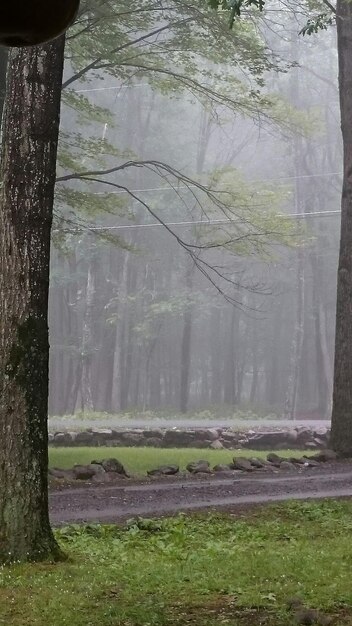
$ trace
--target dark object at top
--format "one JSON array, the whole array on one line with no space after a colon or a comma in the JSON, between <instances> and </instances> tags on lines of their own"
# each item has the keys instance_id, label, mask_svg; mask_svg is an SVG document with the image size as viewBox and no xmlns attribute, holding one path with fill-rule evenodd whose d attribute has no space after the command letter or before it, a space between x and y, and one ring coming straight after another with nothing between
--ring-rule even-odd
<instances>
[{"instance_id":1,"label":"dark object at top","mask_svg":"<svg viewBox=\"0 0 352 626\"><path fill-rule=\"evenodd\" d=\"M19 47L37 45L47 42L63 34L66 30L73 22L77 14L79 6L79 0L0 0L0 45L11 47Z\"/></svg>"}]
</instances>

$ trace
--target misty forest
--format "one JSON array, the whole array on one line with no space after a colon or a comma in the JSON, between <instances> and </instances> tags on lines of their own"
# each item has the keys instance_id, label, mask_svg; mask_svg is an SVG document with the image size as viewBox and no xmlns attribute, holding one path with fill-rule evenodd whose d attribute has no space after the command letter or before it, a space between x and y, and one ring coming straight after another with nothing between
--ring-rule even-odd
<instances>
[{"instance_id":1,"label":"misty forest","mask_svg":"<svg viewBox=\"0 0 352 626\"><path fill-rule=\"evenodd\" d=\"M247 410L259 415L274 414L291 418L330 417L332 384L342 156L337 81L337 54L334 28L319 29L311 35L297 34L307 25L307 12L279 5L263 13L250 11L228 28L228 16L211 10L203 3L172 0L166 8L156 0L131 6L120 2L117 14L110 2L99 2L86 28L79 21L67 34L51 263L50 320L50 416L87 412L171 411L184 413L210 410L226 414Z\"/></svg>"}]
</instances>

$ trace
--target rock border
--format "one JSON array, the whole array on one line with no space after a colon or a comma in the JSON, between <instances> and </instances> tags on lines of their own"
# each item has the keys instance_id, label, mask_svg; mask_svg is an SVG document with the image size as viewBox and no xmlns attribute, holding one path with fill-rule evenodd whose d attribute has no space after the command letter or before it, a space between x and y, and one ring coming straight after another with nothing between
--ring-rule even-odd
<instances>
[{"instance_id":1,"label":"rock border","mask_svg":"<svg viewBox=\"0 0 352 626\"><path fill-rule=\"evenodd\" d=\"M305 469L318 467L323 463L335 461L338 457L334 451L327 449L316 454L299 458L283 458L274 453L269 453L266 459L235 457L229 465L217 465L212 469L208 461L202 459L188 463L186 468L188 475L198 475L198 474L230 476L252 472L279 471L301 471ZM114 458L110 458L99 461L92 460L90 464L84 465L76 465L70 469L49 468L49 478L66 481L87 481L95 483L105 483L115 481L121 478L125 479L130 477L121 462ZM163 465L146 472L149 477L153 477L182 475L178 465Z\"/></svg>"},{"instance_id":2,"label":"rock border","mask_svg":"<svg viewBox=\"0 0 352 626\"><path fill-rule=\"evenodd\" d=\"M70 431L60 431L49 434L49 445L69 447L90 446L135 447L174 448L232 449L274 450L283 449L299 449L316 450L328 448L330 436L330 428L313 428L300 426L289 429L265 429L236 431L226 428L192 429L125 429L104 429L92 427L80 432Z\"/></svg>"}]
</instances>

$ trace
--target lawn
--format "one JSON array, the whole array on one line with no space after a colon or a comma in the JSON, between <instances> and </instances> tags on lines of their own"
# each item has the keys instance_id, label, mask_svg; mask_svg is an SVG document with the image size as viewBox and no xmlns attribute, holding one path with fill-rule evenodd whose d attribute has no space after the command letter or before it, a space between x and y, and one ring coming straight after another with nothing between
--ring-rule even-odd
<instances>
[{"instance_id":1,"label":"lawn","mask_svg":"<svg viewBox=\"0 0 352 626\"><path fill-rule=\"evenodd\" d=\"M16 565L0 570L0 623L9 626L228 626L289 626L294 623L294 616L286 607L288 599L298 595L309 607L319 609L333 617L336 625L352 625L352 590L351 581L352 559L352 501L293 502L252 510L246 517L230 515L183 516L159 521L133 521L123 527L103 526L71 527L57 531L57 537L70 558L61 564Z\"/></svg>"},{"instance_id":2,"label":"lawn","mask_svg":"<svg viewBox=\"0 0 352 626\"><path fill-rule=\"evenodd\" d=\"M115 447L111 448L107 447L80 447L68 448L49 448L49 459L51 467L69 468L76 464L84 464L89 463L94 459L98 460L111 457L118 458L132 475L145 475L147 471L163 464L178 464L183 470L189 462L200 459L208 460L212 466L222 463L230 463L234 457L266 457L267 453L250 450L229 450L191 449L172 449ZM308 451L286 450L276 452L280 455L285 457L296 456L300 457Z\"/></svg>"}]
</instances>

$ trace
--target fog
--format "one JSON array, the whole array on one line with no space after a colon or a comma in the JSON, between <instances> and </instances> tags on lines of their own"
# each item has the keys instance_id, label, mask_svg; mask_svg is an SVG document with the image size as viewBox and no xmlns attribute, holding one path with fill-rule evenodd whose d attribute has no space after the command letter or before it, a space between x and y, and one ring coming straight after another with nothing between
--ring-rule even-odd
<instances>
[{"instance_id":1,"label":"fog","mask_svg":"<svg viewBox=\"0 0 352 626\"><path fill-rule=\"evenodd\" d=\"M229 32L226 19L196 3L173 2L162 12L157 2L145 4L144 12L113 17L106 12L88 34L79 32L79 24L68 39L51 266L50 319L50 415L68 415L79 411L117 413L213 413L223 417L244 412L262 416L272 414L290 419L329 418L331 401L342 154L339 121L335 28L309 36L297 36L307 17L279 12L269 16L247 15Z\"/></svg>"}]
</instances>

